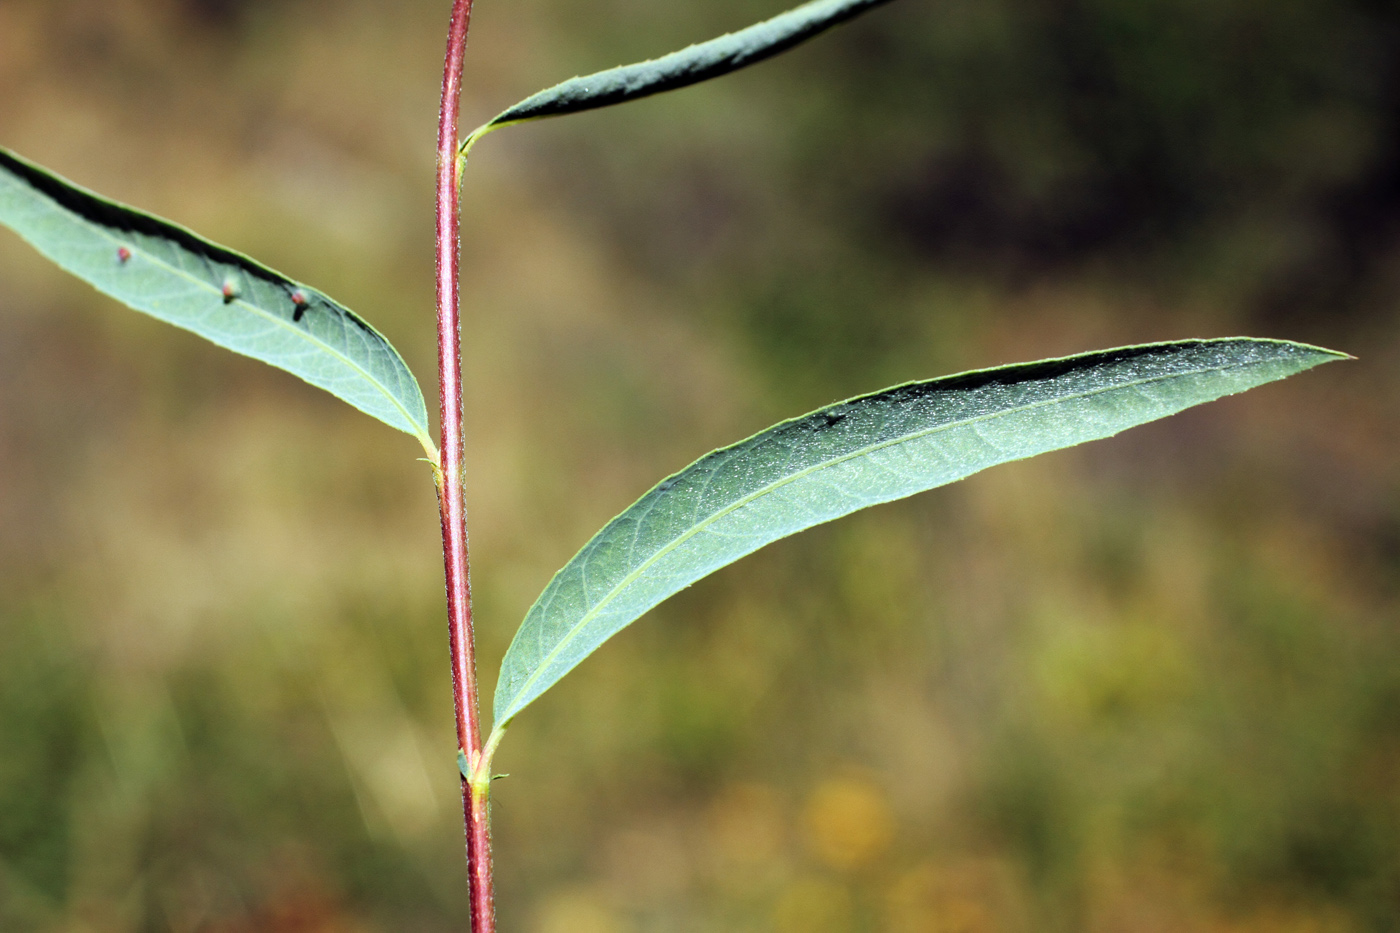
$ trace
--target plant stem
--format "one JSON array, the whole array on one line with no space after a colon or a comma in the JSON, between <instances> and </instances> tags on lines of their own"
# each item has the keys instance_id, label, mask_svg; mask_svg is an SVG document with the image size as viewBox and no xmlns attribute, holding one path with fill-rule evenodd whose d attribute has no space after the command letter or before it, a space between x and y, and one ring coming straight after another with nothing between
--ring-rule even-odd
<instances>
[{"instance_id":1,"label":"plant stem","mask_svg":"<svg viewBox=\"0 0 1400 933\"><path fill-rule=\"evenodd\" d=\"M474 774L483 766L470 594L468 547L463 482L463 419L461 369L459 300L459 198L457 156L461 76L473 0L454 0L445 60L438 137L436 228L436 262L441 426L440 461L437 476L442 529L450 647L458 746ZM489 782L470 781L464 774L461 785L464 812L472 933L495 933L489 822Z\"/></svg>"}]
</instances>

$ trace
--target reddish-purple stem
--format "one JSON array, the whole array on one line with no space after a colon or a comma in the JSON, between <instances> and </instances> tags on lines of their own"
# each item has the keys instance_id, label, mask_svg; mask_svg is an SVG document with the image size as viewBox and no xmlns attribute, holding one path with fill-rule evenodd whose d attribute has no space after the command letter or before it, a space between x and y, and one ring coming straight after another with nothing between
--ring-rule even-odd
<instances>
[{"instance_id":1,"label":"reddish-purple stem","mask_svg":"<svg viewBox=\"0 0 1400 933\"><path fill-rule=\"evenodd\" d=\"M478 766L482 753L471 611L468 550L463 483L463 424L458 283L459 279L459 191L457 175L458 120L462 70L473 0L454 0L444 70L438 138L436 234L436 257L441 424L439 487L451 656L458 744L473 772ZM487 793L463 776L462 787L470 893L472 933L495 933Z\"/></svg>"}]
</instances>

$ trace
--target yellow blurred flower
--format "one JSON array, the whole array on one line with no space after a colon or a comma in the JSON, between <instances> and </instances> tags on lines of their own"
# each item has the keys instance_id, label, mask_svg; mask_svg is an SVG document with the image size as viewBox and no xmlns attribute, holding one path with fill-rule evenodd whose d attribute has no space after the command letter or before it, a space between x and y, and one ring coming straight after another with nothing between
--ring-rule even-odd
<instances>
[{"instance_id":1,"label":"yellow blurred flower","mask_svg":"<svg viewBox=\"0 0 1400 933\"><path fill-rule=\"evenodd\" d=\"M805 816L810 846L819 859L831 867L843 870L857 869L879 857L889 845L894 835L894 822L892 813L884 793L870 782L863 779L848 777L830 779L817 786L807 802Z\"/></svg>"}]
</instances>

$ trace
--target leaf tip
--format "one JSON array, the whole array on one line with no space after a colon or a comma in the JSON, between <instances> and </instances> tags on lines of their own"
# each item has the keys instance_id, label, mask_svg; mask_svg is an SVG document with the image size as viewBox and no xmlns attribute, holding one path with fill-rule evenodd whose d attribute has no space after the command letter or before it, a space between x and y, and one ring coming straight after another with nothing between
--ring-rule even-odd
<instances>
[{"instance_id":1,"label":"leaf tip","mask_svg":"<svg viewBox=\"0 0 1400 933\"><path fill-rule=\"evenodd\" d=\"M1351 360L1357 360L1356 356L1348 353L1310 344L1290 342L1293 346L1306 352L1315 358L1314 366L1332 362Z\"/></svg>"}]
</instances>

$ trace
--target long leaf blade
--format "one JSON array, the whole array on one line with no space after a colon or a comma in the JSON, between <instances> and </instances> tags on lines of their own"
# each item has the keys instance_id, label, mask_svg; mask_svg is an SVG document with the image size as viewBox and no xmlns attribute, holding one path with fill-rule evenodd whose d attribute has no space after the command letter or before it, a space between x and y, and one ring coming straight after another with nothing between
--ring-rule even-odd
<instances>
[{"instance_id":1,"label":"long leaf blade","mask_svg":"<svg viewBox=\"0 0 1400 933\"><path fill-rule=\"evenodd\" d=\"M424 396L405 362L384 337L360 317L317 290L296 282L245 256L211 242L178 225L92 193L0 147L0 223L12 229L57 265L133 308L193 332L227 348L288 371L390 425L415 436L432 452Z\"/></svg>"},{"instance_id":2,"label":"long leaf blade","mask_svg":"<svg viewBox=\"0 0 1400 933\"><path fill-rule=\"evenodd\" d=\"M617 104L709 80L772 57L889 0L815 0L748 27L658 58L570 79L524 99L473 132L463 146L464 150L486 133L506 125L548 117L570 114Z\"/></svg>"},{"instance_id":3,"label":"long leaf blade","mask_svg":"<svg viewBox=\"0 0 1400 933\"><path fill-rule=\"evenodd\" d=\"M1341 358L1345 354L1291 342L1234 338L1137 346L980 371L899 386L837 404L775 426L733 446L709 454L658 485L604 527L553 579L528 613L505 656L495 698L496 732L616 632L677 591L772 541L864 508L950 483L991 466L1096 439Z\"/></svg>"}]
</instances>

